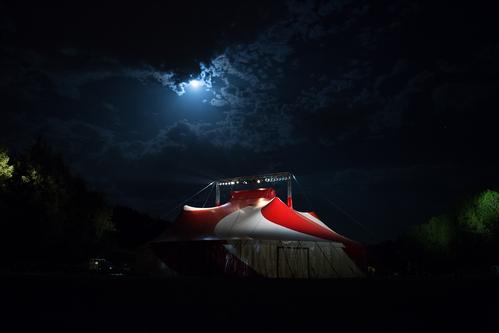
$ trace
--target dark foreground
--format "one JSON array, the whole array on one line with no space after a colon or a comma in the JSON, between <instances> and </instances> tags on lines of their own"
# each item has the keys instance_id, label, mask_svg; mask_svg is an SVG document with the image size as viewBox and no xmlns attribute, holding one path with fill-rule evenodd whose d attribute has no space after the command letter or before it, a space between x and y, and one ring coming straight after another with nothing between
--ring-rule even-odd
<instances>
[{"instance_id":1,"label":"dark foreground","mask_svg":"<svg viewBox=\"0 0 499 333\"><path fill-rule=\"evenodd\" d=\"M31 329L39 331L66 329L70 331L93 331L98 330L146 332L151 331L251 331L256 332L281 331L289 328L309 332L317 326L321 326L331 332L343 329L368 332L445 331L453 330L474 332L499 330L499 280L486 279L482 280L333 280L311 281L272 280L182 279L148 278L144 277L72 276L11 276L1 277L2 324L12 331Z\"/></svg>"}]
</instances>

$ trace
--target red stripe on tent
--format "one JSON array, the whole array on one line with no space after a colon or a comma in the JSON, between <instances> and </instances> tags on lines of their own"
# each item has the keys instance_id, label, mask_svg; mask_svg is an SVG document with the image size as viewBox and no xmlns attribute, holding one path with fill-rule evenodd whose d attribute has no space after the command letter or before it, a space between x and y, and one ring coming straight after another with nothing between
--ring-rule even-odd
<instances>
[{"instance_id":1,"label":"red stripe on tent","mask_svg":"<svg viewBox=\"0 0 499 333\"><path fill-rule=\"evenodd\" d=\"M327 240L336 240L335 234L331 231L307 219L293 210L276 197L274 200L273 200L261 210L263 216L268 220L274 223L296 231L317 237Z\"/></svg>"},{"instance_id":2,"label":"red stripe on tent","mask_svg":"<svg viewBox=\"0 0 499 333\"><path fill-rule=\"evenodd\" d=\"M229 204L209 209L197 210L183 210L177 219L177 220L172 231L179 239L184 239L188 238L197 239L209 238L213 236L216 224L223 218L233 212L239 209L240 207Z\"/></svg>"},{"instance_id":3,"label":"red stripe on tent","mask_svg":"<svg viewBox=\"0 0 499 333\"><path fill-rule=\"evenodd\" d=\"M311 211L307 213L314 217L320 220L319 216L313 211Z\"/></svg>"},{"instance_id":4,"label":"red stripe on tent","mask_svg":"<svg viewBox=\"0 0 499 333\"><path fill-rule=\"evenodd\" d=\"M226 216L240 209L257 203L259 199L271 199L277 196L274 189L270 188L262 188L254 190L233 191L231 194L231 199L229 203L220 206L204 209L187 210L183 209L178 218L171 233L176 235L180 239L210 239L215 237L214 232L216 224Z\"/></svg>"},{"instance_id":5,"label":"red stripe on tent","mask_svg":"<svg viewBox=\"0 0 499 333\"><path fill-rule=\"evenodd\" d=\"M325 228L310 220L302 215L297 213L286 205L277 197L273 200L261 210L263 216L267 219L272 222L293 230L304 233L324 239L342 243L345 247L345 252L361 267L365 265L364 261L365 255L364 249L360 244L332 231Z\"/></svg>"}]
</instances>

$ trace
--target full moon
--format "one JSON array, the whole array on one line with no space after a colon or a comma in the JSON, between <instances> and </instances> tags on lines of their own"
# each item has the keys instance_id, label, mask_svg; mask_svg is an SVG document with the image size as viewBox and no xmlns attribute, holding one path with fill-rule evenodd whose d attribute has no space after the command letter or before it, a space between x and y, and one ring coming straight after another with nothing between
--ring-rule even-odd
<instances>
[{"instance_id":1,"label":"full moon","mask_svg":"<svg viewBox=\"0 0 499 333\"><path fill-rule=\"evenodd\" d=\"M199 80L194 79L190 81L189 82L190 86L193 88L197 88L201 87L203 83Z\"/></svg>"}]
</instances>

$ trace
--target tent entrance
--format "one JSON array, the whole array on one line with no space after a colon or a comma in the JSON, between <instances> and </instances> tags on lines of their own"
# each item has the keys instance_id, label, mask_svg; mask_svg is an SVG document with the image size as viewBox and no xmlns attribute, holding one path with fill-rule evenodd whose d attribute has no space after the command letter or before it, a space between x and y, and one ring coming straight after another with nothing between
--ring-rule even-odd
<instances>
[{"instance_id":1,"label":"tent entrance","mask_svg":"<svg viewBox=\"0 0 499 333\"><path fill-rule=\"evenodd\" d=\"M309 248L303 247L277 246L277 278L302 278L307 279L310 277Z\"/></svg>"}]
</instances>

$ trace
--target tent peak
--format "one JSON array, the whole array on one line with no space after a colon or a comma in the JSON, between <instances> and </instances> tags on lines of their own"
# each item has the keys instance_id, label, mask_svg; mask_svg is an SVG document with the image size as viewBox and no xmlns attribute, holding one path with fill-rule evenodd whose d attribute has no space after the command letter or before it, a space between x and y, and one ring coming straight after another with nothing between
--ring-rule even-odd
<instances>
[{"instance_id":1,"label":"tent peak","mask_svg":"<svg viewBox=\"0 0 499 333\"><path fill-rule=\"evenodd\" d=\"M272 188L257 188L259 189L242 190L232 191L231 193L231 197L230 201L243 200L261 199L265 199L269 200L274 198L275 196L276 198L276 191Z\"/></svg>"},{"instance_id":2,"label":"tent peak","mask_svg":"<svg viewBox=\"0 0 499 333\"><path fill-rule=\"evenodd\" d=\"M263 185L263 186L272 184L276 182L287 181L287 205L292 208L292 180L296 177L290 172L279 172L277 173L272 173L249 176L242 176L238 177L221 179L214 182L216 190L216 194L215 205L218 206L220 205L220 191L221 187L229 186L242 185L252 184Z\"/></svg>"}]
</instances>

